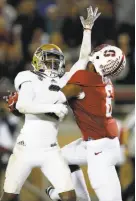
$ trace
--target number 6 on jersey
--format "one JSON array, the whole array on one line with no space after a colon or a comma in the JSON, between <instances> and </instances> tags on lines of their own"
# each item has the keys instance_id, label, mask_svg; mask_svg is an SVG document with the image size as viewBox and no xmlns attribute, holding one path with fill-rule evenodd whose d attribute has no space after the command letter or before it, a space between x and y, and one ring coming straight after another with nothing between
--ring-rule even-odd
<instances>
[{"instance_id":1,"label":"number 6 on jersey","mask_svg":"<svg viewBox=\"0 0 136 201\"><path fill-rule=\"evenodd\" d=\"M106 84L105 89L107 95L106 100L106 117L111 117L112 115L112 103L113 93L113 89L112 85L107 85Z\"/></svg>"}]
</instances>

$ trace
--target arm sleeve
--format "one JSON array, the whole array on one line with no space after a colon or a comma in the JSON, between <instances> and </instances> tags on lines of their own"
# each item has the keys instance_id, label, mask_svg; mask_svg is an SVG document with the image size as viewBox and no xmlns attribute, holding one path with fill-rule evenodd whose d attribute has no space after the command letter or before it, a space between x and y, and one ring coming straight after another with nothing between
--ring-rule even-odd
<instances>
[{"instance_id":1,"label":"arm sleeve","mask_svg":"<svg viewBox=\"0 0 136 201\"><path fill-rule=\"evenodd\" d=\"M88 59L82 59L80 60L79 60L74 64L69 72L65 73L65 75L60 79L60 83L59 84L60 88L63 88L68 82L74 74L78 71L85 69L88 63Z\"/></svg>"},{"instance_id":2,"label":"arm sleeve","mask_svg":"<svg viewBox=\"0 0 136 201\"><path fill-rule=\"evenodd\" d=\"M18 100L16 104L16 108L20 113L27 114L35 114L46 113L53 112L53 104L44 104L38 103L34 100L35 98L35 94L33 90L32 83L30 82L26 82L22 84L20 89L19 92L18 96Z\"/></svg>"},{"instance_id":3,"label":"arm sleeve","mask_svg":"<svg viewBox=\"0 0 136 201\"><path fill-rule=\"evenodd\" d=\"M79 59L72 67L70 71L68 73L68 80L74 75L76 71L81 70L85 70L88 62L89 60L88 56L91 51L91 30L84 30L82 44L81 46Z\"/></svg>"},{"instance_id":4,"label":"arm sleeve","mask_svg":"<svg viewBox=\"0 0 136 201\"><path fill-rule=\"evenodd\" d=\"M82 59L86 58L86 56L87 58L91 51L91 30L84 30L83 34L83 38L80 51L79 60Z\"/></svg>"},{"instance_id":5,"label":"arm sleeve","mask_svg":"<svg viewBox=\"0 0 136 201\"><path fill-rule=\"evenodd\" d=\"M88 58L84 59L82 59L77 61L72 67L70 71L68 72L67 77L67 81L69 81L74 74L78 71L83 70L85 69L88 63Z\"/></svg>"}]
</instances>

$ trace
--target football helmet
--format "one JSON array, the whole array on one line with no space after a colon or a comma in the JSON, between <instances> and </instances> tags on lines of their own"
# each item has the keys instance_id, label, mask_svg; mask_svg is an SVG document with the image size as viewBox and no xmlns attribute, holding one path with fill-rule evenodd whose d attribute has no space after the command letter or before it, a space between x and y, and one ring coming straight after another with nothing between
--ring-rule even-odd
<instances>
[{"instance_id":1,"label":"football helmet","mask_svg":"<svg viewBox=\"0 0 136 201\"><path fill-rule=\"evenodd\" d=\"M32 61L32 66L33 66L35 71L39 71L43 72L48 76L53 78L54 77L58 77L56 76L62 77L65 72L65 61L64 56L60 48L57 46L53 44L45 44L36 49L36 51L34 53Z\"/></svg>"},{"instance_id":2,"label":"football helmet","mask_svg":"<svg viewBox=\"0 0 136 201\"><path fill-rule=\"evenodd\" d=\"M105 44L104 44L97 47L93 50L89 56L89 61L91 61L95 68L96 72L100 74L101 76L106 77L106 76L111 77L117 76L125 67L126 65L126 59L124 54L120 48L111 45Z\"/></svg>"}]
</instances>

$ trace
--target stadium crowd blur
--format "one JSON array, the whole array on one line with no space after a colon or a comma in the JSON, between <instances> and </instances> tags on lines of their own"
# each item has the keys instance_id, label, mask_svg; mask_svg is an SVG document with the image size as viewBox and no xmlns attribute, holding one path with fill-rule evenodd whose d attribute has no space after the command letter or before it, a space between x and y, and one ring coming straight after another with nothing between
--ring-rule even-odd
<instances>
[{"instance_id":1,"label":"stadium crowd blur","mask_svg":"<svg viewBox=\"0 0 136 201\"><path fill-rule=\"evenodd\" d=\"M103 43L113 44L121 48L125 54L127 59L127 65L125 71L113 82L118 86L122 85L125 86L134 86L135 82L135 23L134 14L135 0L57 0L0 0L0 92L8 90L14 90L13 83L14 79L18 72L32 68L30 67L31 59L33 54L37 47L44 43L53 43L59 46L64 53L66 61L66 71L69 71L72 65L78 58L82 37L83 30L79 17L81 15L86 16L86 9L90 4L94 7L98 6L99 9L102 14L96 22L92 32L92 48ZM0 155L0 167L1 171L5 168L7 159L6 158L10 151L13 145L13 142L17 132L18 118L15 117L5 112L5 107L2 99L0 102L0 146L1 150ZM126 186L124 188L124 193L129 191L130 195L134 195L134 181L132 177L132 187ZM131 136L132 133L134 140L134 123L129 130ZM134 153L128 157L131 163L134 164ZM123 201L127 200L127 194L125 194ZM7 151L6 148L2 149L2 147L8 147ZM134 99L130 102L134 104Z\"/></svg>"}]
</instances>

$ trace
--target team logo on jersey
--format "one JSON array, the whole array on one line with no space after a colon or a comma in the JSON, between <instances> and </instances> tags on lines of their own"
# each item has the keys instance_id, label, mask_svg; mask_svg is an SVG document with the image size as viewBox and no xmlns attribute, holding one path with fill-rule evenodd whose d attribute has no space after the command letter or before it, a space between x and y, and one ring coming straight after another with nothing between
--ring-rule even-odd
<instances>
[{"instance_id":1,"label":"team logo on jersey","mask_svg":"<svg viewBox=\"0 0 136 201\"><path fill-rule=\"evenodd\" d=\"M100 152L96 152L93 154L97 155L101 153L102 153L102 151Z\"/></svg>"},{"instance_id":2,"label":"team logo on jersey","mask_svg":"<svg viewBox=\"0 0 136 201\"><path fill-rule=\"evenodd\" d=\"M56 83L58 82L54 79L52 79L51 81L52 83Z\"/></svg>"},{"instance_id":3,"label":"team logo on jersey","mask_svg":"<svg viewBox=\"0 0 136 201\"><path fill-rule=\"evenodd\" d=\"M57 146L57 143L54 143L50 145L52 147Z\"/></svg>"},{"instance_id":4,"label":"team logo on jersey","mask_svg":"<svg viewBox=\"0 0 136 201\"><path fill-rule=\"evenodd\" d=\"M25 141L21 141L17 143L19 145L26 146L24 142Z\"/></svg>"}]
</instances>

